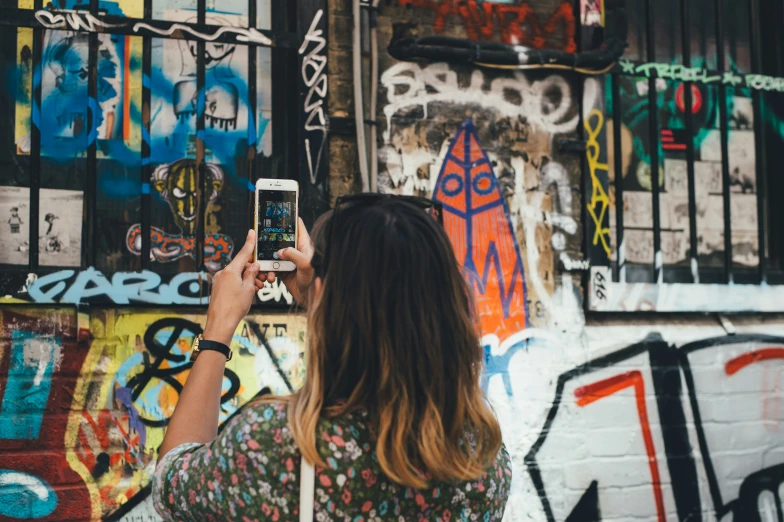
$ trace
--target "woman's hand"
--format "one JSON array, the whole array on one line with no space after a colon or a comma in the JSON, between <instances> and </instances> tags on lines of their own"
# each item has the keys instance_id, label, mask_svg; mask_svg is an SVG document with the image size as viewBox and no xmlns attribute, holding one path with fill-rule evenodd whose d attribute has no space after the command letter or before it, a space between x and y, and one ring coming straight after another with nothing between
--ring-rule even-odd
<instances>
[{"instance_id":1,"label":"woman's hand","mask_svg":"<svg viewBox=\"0 0 784 522\"><path fill-rule=\"evenodd\" d=\"M214 276L205 329L203 335L204 339L220 342L228 346L238 325L248 312L252 303L256 289L254 281L259 273L259 263L252 262L256 238L254 230L249 230L244 247L235 256L231 263Z\"/></svg>"},{"instance_id":2,"label":"woman's hand","mask_svg":"<svg viewBox=\"0 0 784 522\"><path fill-rule=\"evenodd\" d=\"M262 289L265 281L273 282L277 274L297 303L304 305L308 289L314 277L314 271L311 265L314 250L312 242L302 218L298 218L298 237L297 248L285 248L278 251L278 259L293 262L297 268L293 271L276 273L272 272L267 273L265 278L263 275L256 279L256 289Z\"/></svg>"}]
</instances>

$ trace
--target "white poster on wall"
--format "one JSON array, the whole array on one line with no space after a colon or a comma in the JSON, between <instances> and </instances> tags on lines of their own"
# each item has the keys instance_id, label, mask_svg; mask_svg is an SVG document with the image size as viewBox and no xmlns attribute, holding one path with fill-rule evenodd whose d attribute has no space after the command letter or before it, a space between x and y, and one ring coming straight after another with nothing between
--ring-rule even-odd
<instances>
[{"instance_id":1,"label":"white poster on wall","mask_svg":"<svg viewBox=\"0 0 784 522\"><path fill-rule=\"evenodd\" d=\"M39 200L39 265L44 266L73 267L81 265L81 252L83 193L79 191L52 189L41 189Z\"/></svg>"},{"instance_id":2,"label":"white poster on wall","mask_svg":"<svg viewBox=\"0 0 784 522\"><path fill-rule=\"evenodd\" d=\"M0 264L28 265L29 239L29 187L0 187L0 220L2 224L2 233L0 233Z\"/></svg>"}]
</instances>

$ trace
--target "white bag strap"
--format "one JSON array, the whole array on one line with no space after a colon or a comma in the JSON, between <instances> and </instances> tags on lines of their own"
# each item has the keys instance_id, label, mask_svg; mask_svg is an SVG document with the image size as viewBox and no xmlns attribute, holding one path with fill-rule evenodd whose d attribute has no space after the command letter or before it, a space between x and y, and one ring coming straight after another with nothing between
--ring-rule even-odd
<instances>
[{"instance_id":1,"label":"white bag strap","mask_svg":"<svg viewBox=\"0 0 784 522\"><path fill-rule=\"evenodd\" d=\"M299 507L300 515L300 522L313 522L314 518L315 490L315 470L313 465L307 462L304 456L301 460L300 481L300 503Z\"/></svg>"}]
</instances>

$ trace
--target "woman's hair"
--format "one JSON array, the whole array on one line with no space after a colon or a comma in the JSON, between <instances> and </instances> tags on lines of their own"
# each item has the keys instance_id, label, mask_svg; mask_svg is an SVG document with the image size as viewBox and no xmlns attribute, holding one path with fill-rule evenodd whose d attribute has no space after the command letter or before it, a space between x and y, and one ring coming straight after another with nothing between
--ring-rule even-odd
<instances>
[{"instance_id":1,"label":"woman's hair","mask_svg":"<svg viewBox=\"0 0 784 522\"><path fill-rule=\"evenodd\" d=\"M319 267L324 282L318 295L311 289L309 300L309 336L305 385L289 399L289 421L294 439L306 460L324 465L315 445L319 416L335 417L359 408L367 409L376 438L376 453L381 469L393 482L416 488L426 487L428 478L444 481L477 479L495 458L501 444L501 430L480 386L484 355L474 320L472 292L463 278L447 234L432 216L412 204L389 198L370 204L345 205L338 214L328 213L313 227L314 266L324 262L325 249L329 241L328 266Z\"/></svg>"}]
</instances>

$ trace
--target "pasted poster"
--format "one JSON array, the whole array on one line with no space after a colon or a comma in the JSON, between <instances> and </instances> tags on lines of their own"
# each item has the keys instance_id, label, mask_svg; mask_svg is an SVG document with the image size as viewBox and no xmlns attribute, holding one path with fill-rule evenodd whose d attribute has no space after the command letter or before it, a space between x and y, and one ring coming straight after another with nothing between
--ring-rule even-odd
<instances>
[{"instance_id":1,"label":"pasted poster","mask_svg":"<svg viewBox=\"0 0 784 522\"><path fill-rule=\"evenodd\" d=\"M604 0L581 0L580 7L581 5L581 36L583 49L588 51L600 48L605 38L605 33L604 29L605 21Z\"/></svg>"},{"instance_id":2,"label":"pasted poster","mask_svg":"<svg viewBox=\"0 0 784 522\"><path fill-rule=\"evenodd\" d=\"M234 165L238 142L247 145L249 125L248 96L248 47L228 43L204 42L204 55L199 57L199 43L195 41L164 39L153 39L152 44L151 98L151 154L153 163L165 163L196 156L196 137L199 97L197 89L197 60L202 60L205 65L204 106L204 128L205 160L213 163ZM240 26L247 23L247 5L235 12L226 12L237 2L227 2L220 14L208 13L205 20L210 24L225 26ZM194 5L188 6L189 2L167 2L170 8L156 14L166 19L194 23L199 19Z\"/></svg>"},{"instance_id":3,"label":"pasted poster","mask_svg":"<svg viewBox=\"0 0 784 522\"><path fill-rule=\"evenodd\" d=\"M581 4L582 26L603 27L604 25L604 9L603 0L581 0Z\"/></svg>"},{"instance_id":4,"label":"pasted poster","mask_svg":"<svg viewBox=\"0 0 784 522\"><path fill-rule=\"evenodd\" d=\"M141 139L141 69L142 39L138 37L104 34L98 34L97 73L96 96L94 100L88 99L88 32L45 31L41 68L41 107L39 124L41 131L41 154L48 157L65 159L86 155L87 145L98 139L98 157L116 158L125 162L140 161ZM19 28L17 40L17 68L16 125L15 140L18 154L29 154L31 147L30 133L32 98L32 30ZM98 2L101 12L111 15L141 17L143 12L141 4L128 0ZM86 3L72 0L64 0L57 6L63 9L73 9ZM87 127L89 110L93 110L98 115L91 129Z\"/></svg>"},{"instance_id":5,"label":"pasted poster","mask_svg":"<svg viewBox=\"0 0 784 522\"><path fill-rule=\"evenodd\" d=\"M46 266L71 267L81 265L81 254L83 193L79 191L52 189L41 189L39 201L39 265Z\"/></svg>"},{"instance_id":6,"label":"pasted poster","mask_svg":"<svg viewBox=\"0 0 784 522\"><path fill-rule=\"evenodd\" d=\"M98 139L98 157L116 157L125 161L140 161L141 139L140 115L141 99L141 62L142 42L140 38L121 35L99 34L98 38L96 99L88 98L88 77L89 34L84 32L46 31L42 53L40 126L41 132L41 154L48 157L65 159L85 156L89 145ZM25 72L30 68L32 36L29 32L20 32L18 37L17 68L20 73L17 87L15 143L19 154L30 154L31 75ZM98 116L88 129L88 115L93 110Z\"/></svg>"},{"instance_id":7,"label":"pasted poster","mask_svg":"<svg viewBox=\"0 0 784 522\"><path fill-rule=\"evenodd\" d=\"M0 224L2 228L0 235L0 264L28 265L29 237L29 188L23 187L0 187Z\"/></svg>"},{"instance_id":8,"label":"pasted poster","mask_svg":"<svg viewBox=\"0 0 784 522\"><path fill-rule=\"evenodd\" d=\"M248 46L208 41L204 43L204 56L198 57L199 44L195 41L167 39L152 39L151 101L151 133L152 159L154 163L175 161L187 157L194 157L199 98L197 91L197 60L203 61L205 68L205 82L203 95L205 160L225 166L231 170L229 174L234 175L234 163L240 147L256 144L257 151L266 155L271 155L271 57L269 48L258 48L256 60L256 115L249 112L248 89L249 85ZM210 25L248 27L248 2L244 0L225 0L221 2L210 1L206 3L206 22ZM154 2L153 17L174 21L193 23L198 21L196 2L188 0L172 0L165 2ZM269 2L260 2L256 23L269 26Z\"/></svg>"}]
</instances>

